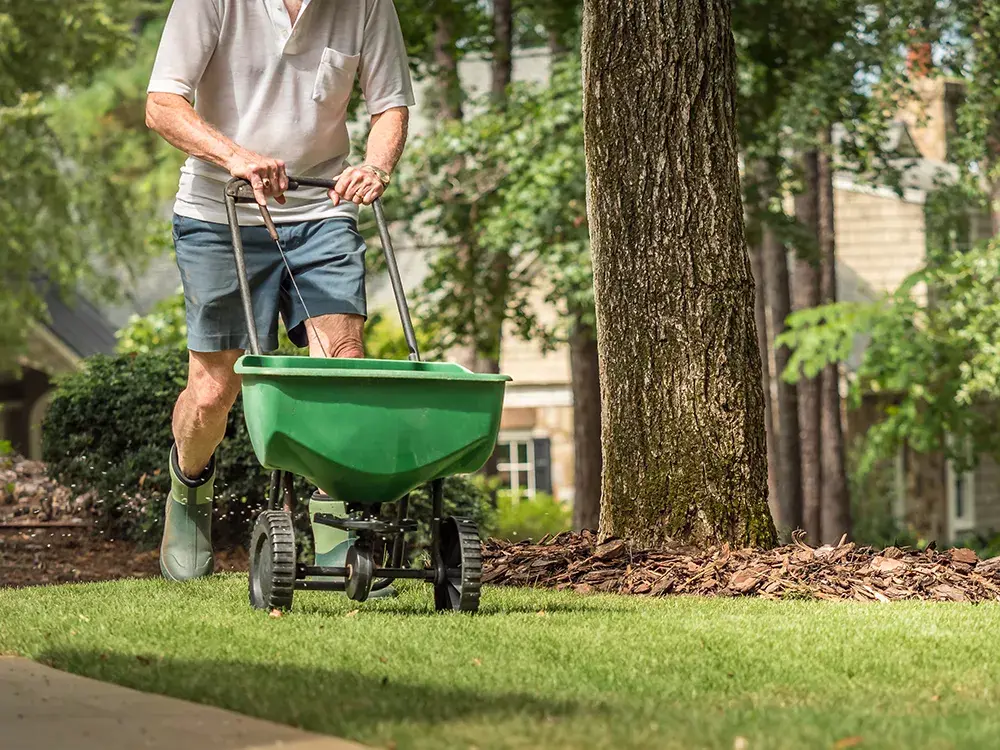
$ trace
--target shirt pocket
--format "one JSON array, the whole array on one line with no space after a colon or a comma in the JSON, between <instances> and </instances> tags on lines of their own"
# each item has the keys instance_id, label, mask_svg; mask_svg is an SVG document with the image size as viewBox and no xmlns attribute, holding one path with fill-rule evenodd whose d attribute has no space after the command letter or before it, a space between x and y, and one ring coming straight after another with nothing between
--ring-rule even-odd
<instances>
[{"instance_id":1,"label":"shirt pocket","mask_svg":"<svg viewBox=\"0 0 1000 750\"><path fill-rule=\"evenodd\" d=\"M322 57L317 73L313 93L313 100L324 106L346 106L353 88L355 76L359 66L360 55L348 55L331 48L325 48Z\"/></svg>"}]
</instances>

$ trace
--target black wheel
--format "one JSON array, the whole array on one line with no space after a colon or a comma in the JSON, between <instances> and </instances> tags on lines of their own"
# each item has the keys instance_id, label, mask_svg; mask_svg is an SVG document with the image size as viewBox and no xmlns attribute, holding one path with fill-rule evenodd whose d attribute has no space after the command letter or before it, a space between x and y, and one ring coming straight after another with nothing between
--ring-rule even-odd
<instances>
[{"instance_id":1,"label":"black wheel","mask_svg":"<svg viewBox=\"0 0 1000 750\"><path fill-rule=\"evenodd\" d=\"M372 550L368 545L354 544L347 550L346 563L347 573L345 590L348 597L353 600L361 602L367 600L371 591L375 567Z\"/></svg>"},{"instance_id":2,"label":"black wheel","mask_svg":"<svg viewBox=\"0 0 1000 750\"><path fill-rule=\"evenodd\" d=\"M482 574L482 554L480 538L476 524L470 520L448 517L442 521L440 542L441 558L437 563L438 579L435 583L435 606L438 611L449 611L476 612L479 606Z\"/></svg>"},{"instance_id":3,"label":"black wheel","mask_svg":"<svg viewBox=\"0 0 1000 750\"><path fill-rule=\"evenodd\" d=\"M291 514L285 511L268 510L259 515L252 534L250 550L251 554L250 567L249 593L251 605L258 609L271 610L275 609L286 610L291 609L294 591L296 552L294 531Z\"/></svg>"}]
</instances>

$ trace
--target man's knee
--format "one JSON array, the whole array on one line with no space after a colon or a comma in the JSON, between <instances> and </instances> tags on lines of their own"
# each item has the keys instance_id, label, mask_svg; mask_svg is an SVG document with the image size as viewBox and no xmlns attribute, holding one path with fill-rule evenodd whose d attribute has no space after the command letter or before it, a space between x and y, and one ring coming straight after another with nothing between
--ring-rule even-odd
<instances>
[{"instance_id":1,"label":"man's knee","mask_svg":"<svg viewBox=\"0 0 1000 750\"><path fill-rule=\"evenodd\" d=\"M311 354L318 356L324 353L328 356L334 358L364 358L363 340L364 318L358 315L327 315L314 318L315 330L310 326L308 332L310 343ZM322 347L317 347L315 339L318 334Z\"/></svg>"},{"instance_id":2,"label":"man's knee","mask_svg":"<svg viewBox=\"0 0 1000 750\"><path fill-rule=\"evenodd\" d=\"M353 337L344 337L333 341L330 353L330 357L337 358L363 358L364 354L363 343L360 335Z\"/></svg>"},{"instance_id":3,"label":"man's knee","mask_svg":"<svg viewBox=\"0 0 1000 750\"><path fill-rule=\"evenodd\" d=\"M228 414L240 393L241 378L232 370L239 353L220 352L209 355L192 353L187 388L188 397L192 405L201 413L217 417Z\"/></svg>"}]
</instances>

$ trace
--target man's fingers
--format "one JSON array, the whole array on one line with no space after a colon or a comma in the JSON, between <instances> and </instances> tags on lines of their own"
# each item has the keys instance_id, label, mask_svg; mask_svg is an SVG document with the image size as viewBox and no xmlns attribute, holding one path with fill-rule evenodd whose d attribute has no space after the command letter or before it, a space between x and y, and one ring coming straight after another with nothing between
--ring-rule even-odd
<instances>
[{"instance_id":1,"label":"man's fingers","mask_svg":"<svg viewBox=\"0 0 1000 750\"><path fill-rule=\"evenodd\" d=\"M266 198L267 198L262 179L257 170L257 167L252 166L249 172L249 181L254 191L255 197L259 205L266 205Z\"/></svg>"},{"instance_id":2,"label":"man's fingers","mask_svg":"<svg viewBox=\"0 0 1000 750\"><path fill-rule=\"evenodd\" d=\"M266 175L268 191L270 195L275 196L281 192L280 187L280 177L276 162L271 161L267 165L267 171Z\"/></svg>"},{"instance_id":3,"label":"man's fingers","mask_svg":"<svg viewBox=\"0 0 1000 750\"><path fill-rule=\"evenodd\" d=\"M279 188L282 193L287 190L289 185L285 162L278 160L277 165L279 177Z\"/></svg>"},{"instance_id":4,"label":"man's fingers","mask_svg":"<svg viewBox=\"0 0 1000 750\"><path fill-rule=\"evenodd\" d=\"M340 196L334 188L328 191L329 196L334 206L338 206L341 200Z\"/></svg>"},{"instance_id":5,"label":"man's fingers","mask_svg":"<svg viewBox=\"0 0 1000 750\"><path fill-rule=\"evenodd\" d=\"M334 190L341 198L346 198L346 192L350 186L355 175L352 169L350 171L343 173L335 185Z\"/></svg>"},{"instance_id":6,"label":"man's fingers","mask_svg":"<svg viewBox=\"0 0 1000 750\"><path fill-rule=\"evenodd\" d=\"M361 170L356 170L346 190L343 194L344 198L348 200L353 200L358 192L360 190L364 187L367 181L367 176L359 171Z\"/></svg>"},{"instance_id":7,"label":"man's fingers","mask_svg":"<svg viewBox=\"0 0 1000 750\"><path fill-rule=\"evenodd\" d=\"M364 205L370 205L384 193L384 187L380 181L372 187L366 194L364 201Z\"/></svg>"},{"instance_id":8,"label":"man's fingers","mask_svg":"<svg viewBox=\"0 0 1000 750\"><path fill-rule=\"evenodd\" d=\"M364 183L357 188L355 199L355 203L369 205L383 192L383 186L380 180L367 175Z\"/></svg>"}]
</instances>

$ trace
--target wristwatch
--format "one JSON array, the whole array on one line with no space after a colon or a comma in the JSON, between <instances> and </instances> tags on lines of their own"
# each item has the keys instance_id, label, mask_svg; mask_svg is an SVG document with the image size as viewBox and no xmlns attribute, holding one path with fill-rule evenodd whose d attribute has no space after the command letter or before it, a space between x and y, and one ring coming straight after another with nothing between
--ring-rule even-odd
<instances>
[{"instance_id":1,"label":"wristwatch","mask_svg":"<svg viewBox=\"0 0 1000 750\"><path fill-rule=\"evenodd\" d=\"M392 177L388 173L376 166L367 163L362 165L361 169L365 169L371 172L377 176L384 186L388 186Z\"/></svg>"}]
</instances>

